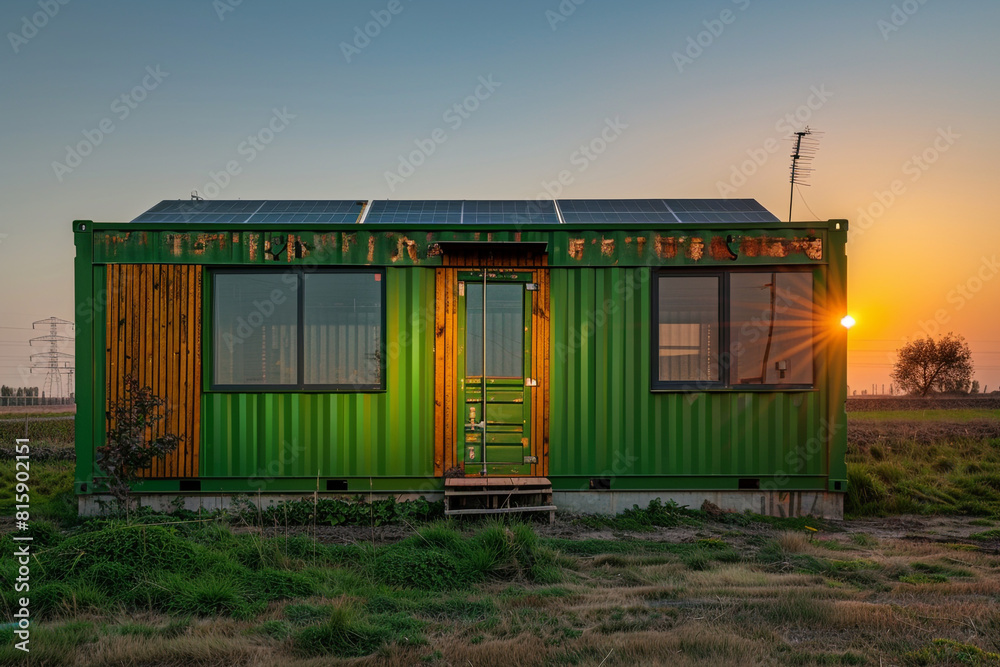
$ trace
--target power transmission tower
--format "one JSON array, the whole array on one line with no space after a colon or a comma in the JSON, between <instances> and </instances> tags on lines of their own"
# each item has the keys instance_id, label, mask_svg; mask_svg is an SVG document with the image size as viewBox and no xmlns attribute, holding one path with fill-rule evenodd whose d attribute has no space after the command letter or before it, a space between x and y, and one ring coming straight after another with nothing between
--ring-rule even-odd
<instances>
[{"instance_id":1,"label":"power transmission tower","mask_svg":"<svg viewBox=\"0 0 1000 667\"><path fill-rule=\"evenodd\" d=\"M42 389L42 394L51 397L63 397L63 387L62 378L64 374L69 376L69 382L71 386L73 369L70 363L74 358L73 354L62 352L59 348L60 343L75 341L74 337L60 334L60 328L70 327L71 331L74 323L54 317L34 322L32 329L47 325L50 334L29 339L29 344L48 344L48 351L30 355L30 359L33 364L31 372L44 371L46 374ZM61 364L61 360L68 360Z\"/></svg>"}]
</instances>

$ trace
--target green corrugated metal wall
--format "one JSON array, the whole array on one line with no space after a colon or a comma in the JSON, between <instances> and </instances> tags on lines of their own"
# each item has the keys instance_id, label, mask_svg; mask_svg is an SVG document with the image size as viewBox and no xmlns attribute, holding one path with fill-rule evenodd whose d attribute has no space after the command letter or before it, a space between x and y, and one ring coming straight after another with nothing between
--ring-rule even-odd
<instances>
[{"instance_id":1,"label":"green corrugated metal wall","mask_svg":"<svg viewBox=\"0 0 1000 667\"><path fill-rule=\"evenodd\" d=\"M637 475L719 476L825 475L826 451L800 457L809 438L820 437L823 392L748 392L650 393L650 271L642 268L580 269L551 269L551 314L552 330L551 369L550 476L622 476Z\"/></svg>"},{"instance_id":2,"label":"green corrugated metal wall","mask_svg":"<svg viewBox=\"0 0 1000 667\"><path fill-rule=\"evenodd\" d=\"M203 398L203 439L201 477L249 477L263 480L274 477L433 476L433 431L434 369L433 365L435 274L432 268L391 269L386 272L386 393L206 393Z\"/></svg>"}]
</instances>

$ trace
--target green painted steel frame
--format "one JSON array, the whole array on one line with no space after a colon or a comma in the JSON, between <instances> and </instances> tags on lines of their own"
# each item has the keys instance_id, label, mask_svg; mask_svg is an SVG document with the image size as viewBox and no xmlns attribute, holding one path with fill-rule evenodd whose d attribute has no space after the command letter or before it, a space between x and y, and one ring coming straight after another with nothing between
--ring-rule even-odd
<instances>
[{"instance_id":1,"label":"green painted steel frame","mask_svg":"<svg viewBox=\"0 0 1000 667\"><path fill-rule=\"evenodd\" d=\"M201 479L203 492L312 491L323 478L346 479L349 491L440 491L441 480L433 477L433 349L434 267L441 257L419 255L440 241L546 242L549 248L551 286L550 477L557 489L585 489L591 477L610 477L612 489L734 489L740 478L758 477L763 489L846 491L846 330L834 326L816 353L815 391L725 389L699 393L649 392L649 366L642 357L650 348L651 305L648 289L635 276L656 266L813 266L815 301L831 314L846 314L846 220L819 223L730 225L704 224L683 230L655 225L630 225L628 230L601 231L585 226L422 226L418 229L363 229L357 225L298 226L288 231L267 226L204 225L186 234L252 232L278 234L354 233L346 251L297 259L274 266L317 263L386 267L386 392L376 394L292 393L235 394L209 391L203 396ZM194 246L177 254L167 253L158 235L178 232L163 226L74 221L77 380L76 491L95 493L94 448L104 443L106 262L149 262L260 266L267 263L232 250L226 259ZM627 235L646 231L668 235L766 234L777 239L813 234L823 242L823 257L741 257L735 262L654 258L640 252L603 256L600 241L611 239L621 249ZM115 253L106 242L95 243L95 234L146 233L146 243L122 243ZM145 480L142 492L177 491L179 480ZM580 261L568 258L569 239L582 239L586 250ZM319 435L330 432L338 443L351 443L334 456ZM289 443L303 452L298 463L281 462ZM203 307L211 315L211 281L205 281ZM414 262L401 239L415 240L418 260ZM277 475L269 475L267 461L279 461ZM376 237L372 258L365 247L368 237ZM204 328L202 342L210 348L210 329Z\"/></svg>"},{"instance_id":2,"label":"green painted steel frame","mask_svg":"<svg viewBox=\"0 0 1000 667\"><path fill-rule=\"evenodd\" d=\"M480 242L547 244L548 266L727 266L732 263L729 243L749 239L785 245L780 251L738 256L741 265L774 264L821 264L827 262L830 223L794 223L741 225L704 223L691 227L633 224L609 229L585 225L485 225L481 226L439 225L386 229L382 226L344 225L204 225L183 231L166 225L143 224L87 223L95 230L94 257L96 263L186 263L227 265L329 265L442 266L441 244ZM803 243L812 238L822 246L821 256L810 256ZM265 246L272 242L285 247L294 246L296 252L284 250L269 257ZM670 239L671 253L661 249L659 238ZM686 252L693 244L699 246L698 252Z\"/></svg>"}]
</instances>

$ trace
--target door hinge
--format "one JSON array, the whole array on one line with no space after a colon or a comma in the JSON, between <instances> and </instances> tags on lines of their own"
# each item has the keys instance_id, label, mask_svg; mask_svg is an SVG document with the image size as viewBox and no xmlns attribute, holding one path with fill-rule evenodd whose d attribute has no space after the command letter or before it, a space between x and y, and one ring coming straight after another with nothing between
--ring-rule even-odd
<instances>
[{"instance_id":1,"label":"door hinge","mask_svg":"<svg viewBox=\"0 0 1000 667\"><path fill-rule=\"evenodd\" d=\"M537 283L526 283L524 288L528 291L538 291L539 289L539 284Z\"/></svg>"},{"instance_id":2,"label":"door hinge","mask_svg":"<svg viewBox=\"0 0 1000 667\"><path fill-rule=\"evenodd\" d=\"M532 378L525 378L524 386L529 387L538 387L537 380L536 380Z\"/></svg>"},{"instance_id":3,"label":"door hinge","mask_svg":"<svg viewBox=\"0 0 1000 667\"><path fill-rule=\"evenodd\" d=\"M523 459L523 463L526 464L534 464L538 462L537 457L535 456L524 456Z\"/></svg>"}]
</instances>

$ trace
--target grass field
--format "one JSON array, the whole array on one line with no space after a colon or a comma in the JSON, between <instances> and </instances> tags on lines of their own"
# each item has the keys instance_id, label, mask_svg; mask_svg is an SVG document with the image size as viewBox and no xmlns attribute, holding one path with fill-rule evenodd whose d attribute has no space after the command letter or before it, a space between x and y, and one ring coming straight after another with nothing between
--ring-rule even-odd
<instances>
[{"instance_id":1,"label":"grass field","mask_svg":"<svg viewBox=\"0 0 1000 667\"><path fill-rule=\"evenodd\" d=\"M729 514L719 517L659 503L615 517L560 517L556 524L460 523L400 524L390 534L365 526L335 535L306 526L260 529L244 517L150 516L128 523L103 519L81 523L72 512L72 462L53 460L32 465L35 551L32 567L32 663L56 665L315 665L340 664L433 665L1000 665L1000 439L990 434L1000 426L998 415L964 410L927 419L908 413L850 413L851 521L835 522ZM8 619L13 610L14 562L6 557L0 566L0 596ZM22 660L9 629L0 631L0 665ZM8 501L12 478L4 461L1 500ZM5 536L0 549L9 554L14 544ZM53 440L45 445L54 450L68 445Z\"/></svg>"}]
</instances>

